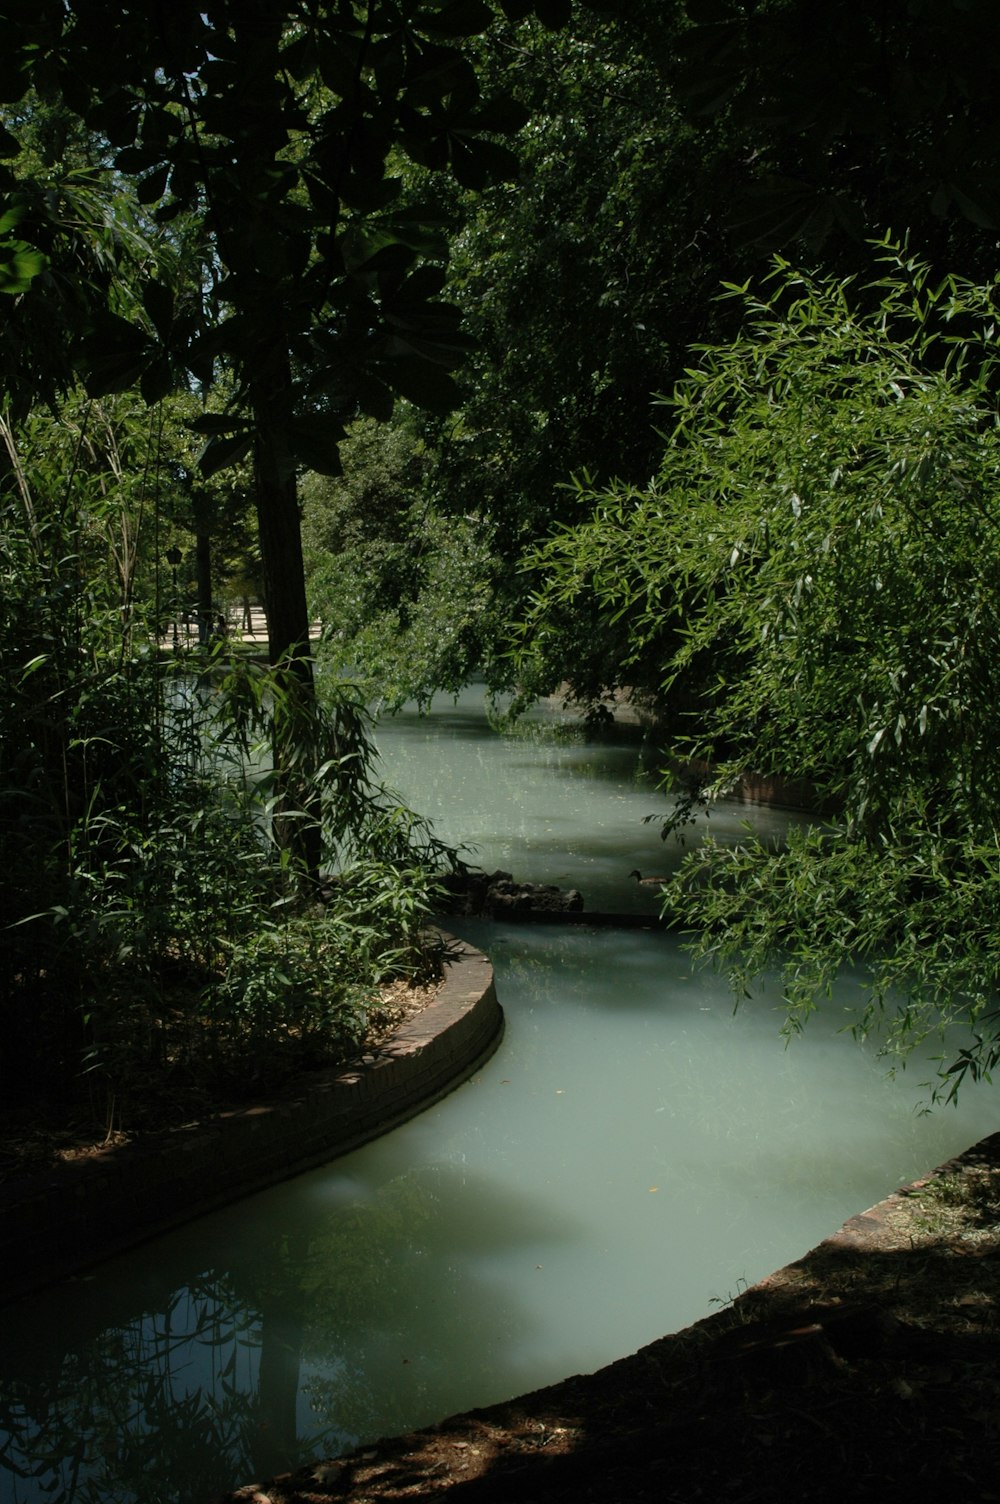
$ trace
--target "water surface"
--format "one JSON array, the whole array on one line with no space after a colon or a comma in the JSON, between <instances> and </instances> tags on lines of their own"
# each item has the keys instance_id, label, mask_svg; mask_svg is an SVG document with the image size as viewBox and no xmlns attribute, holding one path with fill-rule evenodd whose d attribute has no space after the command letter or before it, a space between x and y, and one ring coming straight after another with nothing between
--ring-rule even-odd
<instances>
[{"instance_id":1,"label":"water surface","mask_svg":"<svg viewBox=\"0 0 1000 1504\"><path fill-rule=\"evenodd\" d=\"M846 1218L997 1126L990 1091L967 1091L958 1112L918 1115L920 1069L888 1084L878 1060L839 1032L852 987L786 1051L773 998L763 995L735 1013L723 980L692 967L676 936L655 932L536 929L468 921L458 927L492 956L509 1027L501 1050L471 1081L413 1121L360 1151L192 1224L4 1313L0 1334L0 1501L198 1502L239 1482L599 1366L701 1316L834 1230ZM628 872L673 860L643 816L664 807L632 750L489 736L479 707L469 696L429 720L407 716L379 730L388 770L419 807L439 816L444 837L476 844L482 865L581 888L592 907L615 909L640 902ZM739 839L744 809L711 817L723 839Z\"/></svg>"}]
</instances>

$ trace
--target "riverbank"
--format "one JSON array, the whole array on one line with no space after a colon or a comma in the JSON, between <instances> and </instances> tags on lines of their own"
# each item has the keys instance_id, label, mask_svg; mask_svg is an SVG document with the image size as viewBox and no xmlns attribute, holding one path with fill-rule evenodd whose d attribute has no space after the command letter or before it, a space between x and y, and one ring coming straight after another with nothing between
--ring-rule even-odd
<instances>
[{"instance_id":1,"label":"riverbank","mask_svg":"<svg viewBox=\"0 0 1000 1504\"><path fill-rule=\"evenodd\" d=\"M578 1376L499 1405L453 1417L437 1426L365 1446L355 1453L233 1491L221 1504L395 1504L404 1500L443 1499L449 1504L694 1504L787 1504L793 1501L879 1500L997 1500L995 1452L1000 1419L1000 1133L850 1221L810 1253L740 1295L731 1306L592 1375Z\"/></svg>"},{"instance_id":2,"label":"riverbank","mask_svg":"<svg viewBox=\"0 0 1000 1504\"><path fill-rule=\"evenodd\" d=\"M854 1220L805 1258L772 1275L713 1316L605 1368L404 1436L367 1444L354 1453L264 1483L244 1484L226 1497L230 1504L311 1504L340 1498L347 1504L380 1504L450 1495L449 1504L510 1501L722 1500L745 1501L803 1499L924 1497L994 1498L988 1448L1000 1405L1000 1377L996 1355L1000 1306L1000 1134L937 1173Z\"/></svg>"},{"instance_id":3,"label":"riverbank","mask_svg":"<svg viewBox=\"0 0 1000 1504\"><path fill-rule=\"evenodd\" d=\"M0 1265L4 1272L0 1303L64 1278L154 1235L354 1149L423 1110L469 1077L497 1048L503 1036L503 1020L489 960L472 946L450 940L441 983L428 1002L370 1050L344 1068L313 1072L292 1082L280 1093L173 1128L103 1145L0 1183Z\"/></svg>"}]
</instances>

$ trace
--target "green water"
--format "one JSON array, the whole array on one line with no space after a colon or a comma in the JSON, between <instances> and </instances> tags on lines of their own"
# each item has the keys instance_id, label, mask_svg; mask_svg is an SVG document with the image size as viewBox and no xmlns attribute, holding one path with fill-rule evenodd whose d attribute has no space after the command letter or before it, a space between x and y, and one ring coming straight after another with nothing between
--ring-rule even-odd
<instances>
[{"instance_id":1,"label":"green water","mask_svg":"<svg viewBox=\"0 0 1000 1504\"><path fill-rule=\"evenodd\" d=\"M838 1032L854 984L848 979L832 1011L785 1051L772 1001L764 995L734 1014L724 983L692 968L674 936L659 933L516 928L469 921L456 928L492 955L509 1027L501 1050L476 1077L415 1120L363 1150L183 1228L4 1313L0 1334L0 1497L4 1504L54 1500L202 1504L237 1483L603 1364L689 1322L817 1242L853 1214L998 1126L990 1090L967 1093L958 1112L918 1115L920 1070L887 1084L875 1058ZM643 817L661 807L651 782L636 769L636 750L494 738L472 696L429 719L402 718L379 731L388 770L419 807L439 816L444 836L476 844L481 864L582 889L591 908L619 909L639 903L629 869L661 869L670 855ZM746 810L712 816L722 839L737 839Z\"/></svg>"}]
</instances>

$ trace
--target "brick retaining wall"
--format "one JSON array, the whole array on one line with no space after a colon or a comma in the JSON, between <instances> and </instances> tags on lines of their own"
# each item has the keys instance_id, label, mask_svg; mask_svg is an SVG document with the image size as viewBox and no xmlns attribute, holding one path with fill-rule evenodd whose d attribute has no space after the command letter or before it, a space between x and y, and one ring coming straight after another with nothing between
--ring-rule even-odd
<instances>
[{"instance_id":1,"label":"brick retaining wall","mask_svg":"<svg viewBox=\"0 0 1000 1504\"><path fill-rule=\"evenodd\" d=\"M503 1015L495 993L492 966L484 955L462 942L452 942L443 986L432 1004L402 1026L370 1056L348 1069L319 1074L306 1085L262 1104L224 1113L208 1122L147 1137L88 1158L63 1163L39 1175L0 1186L0 1302L70 1274L171 1227L347 1152L412 1116L467 1079L496 1049L503 1035Z\"/></svg>"}]
</instances>

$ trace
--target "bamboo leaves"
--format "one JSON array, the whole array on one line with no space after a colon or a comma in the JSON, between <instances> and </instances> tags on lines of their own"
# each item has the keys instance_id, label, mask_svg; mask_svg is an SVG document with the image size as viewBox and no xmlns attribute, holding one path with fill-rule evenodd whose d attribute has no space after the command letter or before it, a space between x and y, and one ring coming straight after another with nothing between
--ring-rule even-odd
<instances>
[{"instance_id":1,"label":"bamboo leaves","mask_svg":"<svg viewBox=\"0 0 1000 1504\"><path fill-rule=\"evenodd\" d=\"M901 997L892 1047L950 1018L979 1023L1000 986L1000 953L982 925L997 905L996 854L986 855L1000 797L1000 758L995 707L1000 701L1000 430L996 421L997 357L991 336L993 287L934 281L905 248L882 245L873 287L815 280L779 261L766 294L746 294L747 332L731 344L701 348L700 361L665 407L678 421L667 434L659 475L648 489L579 487L590 518L555 535L532 560L538 585L525 628L522 660L583 591L595 595L605 620L627 629L627 653L645 675L659 654L662 705L673 736L670 751L733 777L744 771L807 779L836 826L771 853L750 841L736 853L710 847L691 856L667 899L704 931L703 947L747 977L772 960L783 960L793 1021L806 1015L840 963L862 955L872 968L866 1028L889 998ZM987 1028L975 1058L985 1067L996 1051Z\"/></svg>"}]
</instances>

